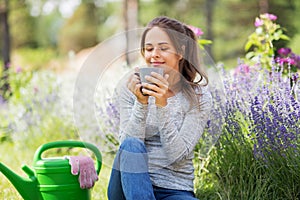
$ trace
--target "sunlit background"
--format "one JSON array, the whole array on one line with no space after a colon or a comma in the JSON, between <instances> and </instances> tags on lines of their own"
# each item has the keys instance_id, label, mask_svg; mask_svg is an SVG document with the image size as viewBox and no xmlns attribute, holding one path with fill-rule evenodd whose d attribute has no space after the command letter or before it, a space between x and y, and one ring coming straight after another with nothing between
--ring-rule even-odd
<instances>
[{"instance_id":1,"label":"sunlit background","mask_svg":"<svg viewBox=\"0 0 300 200\"><path fill-rule=\"evenodd\" d=\"M95 46L114 34L139 27L143 27L151 19L159 15L165 15L179 19L188 24L201 28L204 33L203 38L212 40L214 42L206 48L216 62L223 62L228 69L236 66L236 58L245 54L244 46L248 35L254 31L254 19L261 13L269 12L278 16L278 23L285 28L287 35L292 39L284 44L280 43L276 46L291 46L295 53L300 52L298 44L300 39L299 32L300 23L299 18L299 1L293 0L288 1L280 0L275 1L267 0L248 1L244 0L230 0L226 1L220 0L128 0L124 1L118 0L13 0L7 1L2 0L1 7L2 13L7 11L10 44L11 64L24 66L30 65L24 56L30 51L37 51L41 50L45 52L43 64L33 62L31 67L38 68L52 67L61 69L65 67L61 62L54 64L54 60L61 61L68 56L74 55L85 49ZM4 34L2 30L1 48L3 52L7 48L3 44Z\"/></svg>"}]
</instances>

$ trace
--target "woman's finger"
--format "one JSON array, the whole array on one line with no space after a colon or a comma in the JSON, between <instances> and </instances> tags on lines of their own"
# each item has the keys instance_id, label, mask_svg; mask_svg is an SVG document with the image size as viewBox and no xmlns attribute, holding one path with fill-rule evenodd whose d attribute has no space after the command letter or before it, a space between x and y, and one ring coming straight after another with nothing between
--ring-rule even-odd
<instances>
[{"instance_id":1,"label":"woman's finger","mask_svg":"<svg viewBox=\"0 0 300 200\"><path fill-rule=\"evenodd\" d=\"M167 79L159 74L155 73L155 74L152 75L154 76L147 76L145 77L148 82L149 80L149 82L154 84L161 88L164 88L162 87L167 86L168 88L169 84L167 80ZM168 77L167 75L166 77Z\"/></svg>"},{"instance_id":2,"label":"woman's finger","mask_svg":"<svg viewBox=\"0 0 300 200\"><path fill-rule=\"evenodd\" d=\"M148 101L148 96L144 94L143 95L142 89L142 85L140 77L139 70L137 67L134 72L130 75L128 80L127 83L127 87L137 98L139 102L146 104Z\"/></svg>"},{"instance_id":3,"label":"woman's finger","mask_svg":"<svg viewBox=\"0 0 300 200\"><path fill-rule=\"evenodd\" d=\"M151 72L151 76L148 76L154 78L160 81L165 84L168 84L167 78L169 77L168 74L166 74L163 76L160 74L155 72Z\"/></svg>"},{"instance_id":4,"label":"woman's finger","mask_svg":"<svg viewBox=\"0 0 300 200\"><path fill-rule=\"evenodd\" d=\"M165 95L168 92L169 88L168 84L164 84L160 83L160 85L152 83L142 83L142 88L145 89L141 91L146 94L151 96L155 96L154 93ZM150 91L152 92L147 92Z\"/></svg>"}]
</instances>

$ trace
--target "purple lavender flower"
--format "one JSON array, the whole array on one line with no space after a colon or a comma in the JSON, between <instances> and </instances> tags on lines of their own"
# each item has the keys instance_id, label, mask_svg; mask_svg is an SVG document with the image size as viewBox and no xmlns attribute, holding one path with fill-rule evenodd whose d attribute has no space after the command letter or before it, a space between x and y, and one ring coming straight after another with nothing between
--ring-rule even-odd
<instances>
[{"instance_id":1,"label":"purple lavender flower","mask_svg":"<svg viewBox=\"0 0 300 200\"><path fill-rule=\"evenodd\" d=\"M294 64L299 70L300 68L300 55L296 55L296 54L292 52L290 57L295 61L295 64Z\"/></svg>"},{"instance_id":2,"label":"purple lavender flower","mask_svg":"<svg viewBox=\"0 0 300 200\"><path fill-rule=\"evenodd\" d=\"M0 105L5 103L5 99L1 96L3 95L0 95Z\"/></svg>"},{"instance_id":3,"label":"purple lavender flower","mask_svg":"<svg viewBox=\"0 0 300 200\"><path fill-rule=\"evenodd\" d=\"M289 149L299 150L299 131L298 129L300 121L300 107L299 103L292 94L289 81L285 81L280 71L276 71L274 66L272 73L267 70L263 71L255 70L247 70L252 66L246 66L243 62L239 62L236 72L240 72L229 75L224 72L223 76L225 92L228 100L223 115L224 121L226 122L225 133L230 138L234 138L241 143L247 142L245 135L236 133L242 133L241 128L241 124L237 122L237 116L242 113L244 120L249 123L248 131L251 133L246 135L254 141L253 148L253 153L256 158L266 161L270 160L270 155L277 154L284 156ZM277 62L293 64L293 60L285 58L285 59L276 58ZM260 82L258 82L260 76L262 76ZM249 76L244 75L245 71ZM277 63L273 62L274 65Z\"/></svg>"}]
</instances>

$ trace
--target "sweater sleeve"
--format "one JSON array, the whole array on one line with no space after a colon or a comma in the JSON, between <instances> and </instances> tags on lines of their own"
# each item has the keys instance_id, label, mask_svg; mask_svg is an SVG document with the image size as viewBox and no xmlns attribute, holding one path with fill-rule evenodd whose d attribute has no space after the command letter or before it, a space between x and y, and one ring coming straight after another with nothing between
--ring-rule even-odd
<instances>
[{"instance_id":1,"label":"sweater sleeve","mask_svg":"<svg viewBox=\"0 0 300 200\"><path fill-rule=\"evenodd\" d=\"M168 158L170 163L178 162L191 154L195 146L199 140L203 132L209 118L210 111L212 106L212 98L210 93L205 89L200 99L200 104L190 109L185 115L181 128L178 130L175 125L175 121L170 116L172 108L169 104L164 107L158 108L158 116L159 126L161 141L164 150Z\"/></svg>"},{"instance_id":2,"label":"sweater sleeve","mask_svg":"<svg viewBox=\"0 0 300 200\"><path fill-rule=\"evenodd\" d=\"M120 125L119 138L120 142L121 142L129 136L138 138L144 141L145 137L146 118L147 114L148 106L141 103L137 101L135 96L131 93L127 87L122 87L118 96L120 116Z\"/></svg>"}]
</instances>

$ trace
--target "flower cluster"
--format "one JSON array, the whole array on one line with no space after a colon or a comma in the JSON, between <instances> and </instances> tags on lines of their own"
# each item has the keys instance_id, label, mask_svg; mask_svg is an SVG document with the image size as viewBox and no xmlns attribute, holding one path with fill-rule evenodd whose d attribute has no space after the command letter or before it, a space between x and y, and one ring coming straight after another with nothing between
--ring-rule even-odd
<instances>
[{"instance_id":1,"label":"flower cluster","mask_svg":"<svg viewBox=\"0 0 300 200\"><path fill-rule=\"evenodd\" d=\"M204 46L212 43L212 41L210 40L204 39L200 37L204 34L204 33L201 28L196 27L191 25L187 25L189 29L190 28L193 31L198 39L198 43L200 47L200 48L204 48Z\"/></svg>"},{"instance_id":2,"label":"flower cluster","mask_svg":"<svg viewBox=\"0 0 300 200\"><path fill-rule=\"evenodd\" d=\"M267 13L265 13L256 18L254 24L256 28L254 32L248 37L248 40L245 46L246 55L246 59L255 63L260 62L262 66L266 68L271 69L271 62L275 52L274 53L275 48L273 44L274 41L283 40L289 40L289 37L284 34L282 29L280 25L275 23L277 16Z\"/></svg>"},{"instance_id":3,"label":"flower cluster","mask_svg":"<svg viewBox=\"0 0 300 200\"><path fill-rule=\"evenodd\" d=\"M300 69L300 55L298 55L292 52L293 51L289 48L281 48L277 50L277 52L278 56L275 59L275 60L278 65L279 70L281 70L283 74L295 73L296 72Z\"/></svg>"},{"instance_id":4,"label":"flower cluster","mask_svg":"<svg viewBox=\"0 0 300 200\"><path fill-rule=\"evenodd\" d=\"M281 81L279 89L278 78L281 77L277 75L277 83L269 80L266 85L260 88L261 94L267 94L265 95L255 95L250 106L250 114L252 121L251 129L254 134L255 132L255 138L256 142L254 146L254 152L257 157L266 160L270 160L270 155L272 158L272 154L277 154L283 157L291 148L294 152L299 151L299 130L300 104L290 92L289 82L283 82Z\"/></svg>"},{"instance_id":5,"label":"flower cluster","mask_svg":"<svg viewBox=\"0 0 300 200\"><path fill-rule=\"evenodd\" d=\"M256 17L254 25L256 26L254 27L261 27L263 26L265 22L270 24L272 28L273 26L276 30L276 27L274 27L274 24L268 22L272 21L276 21L277 20L277 16L272 14L266 13L261 15L260 14L260 18L258 17Z\"/></svg>"},{"instance_id":6,"label":"flower cluster","mask_svg":"<svg viewBox=\"0 0 300 200\"><path fill-rule=\"evenodd\" d=\"M261 69L251 70L255 68L240 62L233 76L229 75L223 75L223 79L225 87L225 92L227 96L227 114L224 116L227 126L231 130L226 134L236 134L242 126L248 128L245 132L249 135L239 135L240 141L250 138L253 142L254 154L257 159L270 160L271 153L283 156L289 151L297 152L300 150L299 141L300 109L300 103L297 99L299 96L299 91L295 91L290 87L290 83L288 79L283 79L282 72L275 70L275 66L272 67L273 71ZM243 123L239 126L233 125L237 120ZM274 66L277 63L273 62ZM241 115L243 120L240 119Z\"/></svg>"},{"instance_id":7,"label":"flower cluster","mask_svg":"<svg viewBox=\"0 0 300 200\"><path fill-rule=\"evenodd\" d=\"M0 76L5 77L7 77L7 80L0 80L0 88L1 88L5 85L3 84L8 84L9 86L8 90L2 92L1 90L1 95L4 95L0 98L7 99L5 100L9 99L12 101L19 100L21 95L22 90L27 86L31 80L33 75L32 71L25 70L21 67L19 66L15 67L10 64L8 64L8 70L4 71L5 72L0 73Z\"/></svg>"},{"instance_id":8,"label":"flower cluster","mask_svg":"<svg viewBox=\"0 0 300 200\"><path fill-rule=\"evenodd\" d=\"M194 32L197 37L201 37L204 33L202 30L202 29L199 28L191 25L188 25L189 28Z\"/></svg>"}]
</instances>

